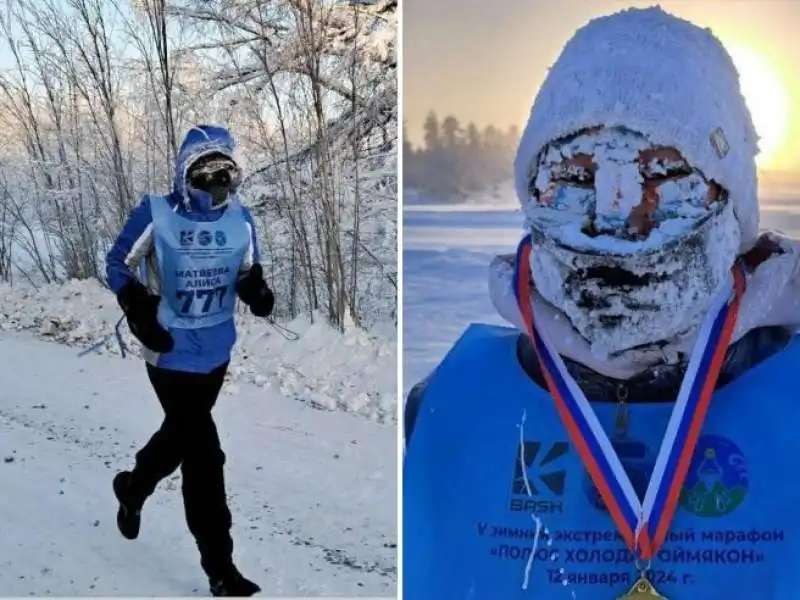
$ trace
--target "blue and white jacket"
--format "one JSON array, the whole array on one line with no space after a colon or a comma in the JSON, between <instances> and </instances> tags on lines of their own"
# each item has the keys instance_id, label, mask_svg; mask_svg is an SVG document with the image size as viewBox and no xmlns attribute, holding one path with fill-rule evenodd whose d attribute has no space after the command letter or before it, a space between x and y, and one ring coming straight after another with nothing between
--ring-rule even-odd
<instances>
[{"instance_id":1,"label":"blue and white jacket","mask_svg":"<svg viewBox=\"0 0 800 600\"><path fill-rule=\"evenodd\" d=\"M132 212L106 258L108 285L116 295L129 281L138 279L144 283L152 294L159 295L162 287L161 275L158 271L154 248L154 234L149 196L145 196L140 204ZM169 329L176 343L172 352L159 355L144 349L144 359L151 364L165 369L202 373L210 372L230 360L231 351L236 339L235 323L232 319L218 325L201 329ZM211 209L202 205L187 192L186 173L190 165L202 156L214 153L223 153L233 159L235 144L231 135L225 128L212 126L196 126L188 132L181 146L176 161L172 192L165 197L172 209L187 218L200 222L212 222L219 218L227 208ZM250 245L239 271L245 272L260 259L255 225L251 213L242 207L250 232Z\"/></svg>"}]
</instances>

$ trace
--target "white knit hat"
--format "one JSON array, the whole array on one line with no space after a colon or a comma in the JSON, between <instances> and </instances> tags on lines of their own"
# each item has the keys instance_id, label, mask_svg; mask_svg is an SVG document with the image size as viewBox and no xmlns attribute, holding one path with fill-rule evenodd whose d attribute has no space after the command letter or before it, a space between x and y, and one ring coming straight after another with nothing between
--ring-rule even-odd
<instances>
[{"instance_id":1,"label":"white knit hat","mask_svg":"<svg viewBox=\"0 0 800 600\"><path fill-rule=\"evenodd\" d=\"M646 9L631 9L592 20L576 32L550 70L534 102L515 160L516 191L524 210L531 200L530 184L536 173L538 154L548 142L594 126L622 126L646 135L653 144L676 147L689 163L728 190L741 231L741 252L748 250L757 238L759 222L755 157L758 152L756 132L740 89L738 74L729 55L720 42L711 32L654 7Z\"/></svg>"}]
</instances>

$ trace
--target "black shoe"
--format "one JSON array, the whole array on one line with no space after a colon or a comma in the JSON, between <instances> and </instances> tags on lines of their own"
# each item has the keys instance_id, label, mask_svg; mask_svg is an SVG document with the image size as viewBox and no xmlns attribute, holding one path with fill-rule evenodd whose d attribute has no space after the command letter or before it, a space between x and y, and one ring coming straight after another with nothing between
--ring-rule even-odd
<instances>
[{"instance_id":1,"label":"black shoe","mask_svg":"<svg viewBox=\"0 0 800 600\"><path fill-rule=\"evenodd\" d=\"M119 502L119 508L117 514L117 523L119 530L124 537L130 540L134 540L138 537L140 529L142 502L137 500L131 492L131 472L124 471L119 473L114 477L113 484L113 489L116 497Z\"/></svg>"},{"instance_id":2,"label":"black shoe","mask_svg":"<svg viewBox=\"0 0 800 600\"><path fill-rule=\"evenodd\" d=\"M209 578L210 590L213 596L220 597L251 597L262 590L258 585L242 576L235 567L231 567L227 573L217 578Z\"/></svg>"}]
</instances>

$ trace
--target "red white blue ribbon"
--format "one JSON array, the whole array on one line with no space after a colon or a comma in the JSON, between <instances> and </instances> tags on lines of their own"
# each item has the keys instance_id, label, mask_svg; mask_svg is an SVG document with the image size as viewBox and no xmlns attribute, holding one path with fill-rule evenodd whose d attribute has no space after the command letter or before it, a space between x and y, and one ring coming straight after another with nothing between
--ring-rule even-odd
<instances>
[{"instance_id":1,"label":"red white blue ribbon","mask_svg":"<svg viewBox=\"0 0 800 600\"><path fill-rule=\"evenodd\" d=\"M732 337L745 284L744 274L740 265L735 265L722 291L716 296L702 325L659 451L644 500L640 501L619 458L588 400L570 374L545 332L536 328L531 300L531 281L530 268L531 240L527 235L518 246L514 285L515 295L524 321L532 340L544 379L563 423L583 463L628 547L641 559L650 560L662 545L668 532L721 368Z\"/></svg>"}]
</instances>

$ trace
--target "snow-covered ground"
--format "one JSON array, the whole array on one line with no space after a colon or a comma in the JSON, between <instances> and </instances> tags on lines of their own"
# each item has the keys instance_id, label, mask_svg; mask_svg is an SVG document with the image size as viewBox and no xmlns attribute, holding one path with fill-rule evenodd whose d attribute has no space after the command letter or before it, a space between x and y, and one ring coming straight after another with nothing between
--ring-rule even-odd
<instances>
[{"instance_id":1,"label":"snow-covered ground","mask_svg":"<svg viewBox=\"0 0 800 600\"><path fill-rule=\"evenodd\" d=\"M130 466L133 453L160 424L160 409L149 388L141 361L93 354L80 359L73 347L44 340L29 331L0 331L0 483L0 594L15 596L170 596L209 595L194 545L184 523L178 473L163 483L145 507L141 537L133 542L122 539L115 527L116 506L110 484L114 472ZM280 390L257 386L240 377L235 394L222 395L214 411L227 457L226 476L235 524L236 557L243 572L261 584L266 596L394 596L396 579L396 440L394 424L380 424L342 411L321 411L281 395Z\"/></svg>"},{"instance_id":2,"label":"snow-covered ground","mask_svg":"<svg viewBox=\"0 0 800 600\"><path fill-rule=\"evenodd\" d=\"M496 253L512 249L518 240L520 218L509 209L476 210L472 207L428 206L423 210L404 208L403 253L404 288L403 295L403 387L405 393L435 366L469 323L475 321L499 323L489 300L487 288L487 267Z\"/></svg>"},{"instance_id":3,"label":"snow-covered ground","mask_svg":"<svg viewBox=\"0 0 800 600\"><path fill-rule=\"evenodd\" d=\"M92 595L161 596L209 595L197 553L184 521L178 472L162 484L145 508L142 535L135 543L122 539L115 527L116 506L110 484L115 471L131 467L133 454L158 427L162 415L147 380L135 341L124 326L122 332L132 354L123 360L114 336L99 352L80 356L81 351L111 332L120 314L113 296L94 281L74 281L58 287L0 286L0 520L0 595L88 596ZM266 321L242 313L238 318L240 335L229 377L214 411L227 456L226 475L235 524L236 555L243 572L261 584L266 596L394 596L396 583L396 335L390 326L368 333L353 328L342 336L320 320L299 319L284 325L300 339L288 340Z\"/></svg>"},{"instance_id":4,"label":"snow-covered ground","mask_svg":"<svg viewBox=\"0 0 800 600\"><path fill-rule=\"evenodd\" d=\"M333 330L320 318L312 325L306 316L285 325L292 334L300 334L300 340L288 340L265 320L252 317L241 306L238 321L238 340L224 394L236 394L240 384L248 383L321 409L351 412L375 421L390 423L396 418L396 335L391 324L368 333L352 327L344 336ZM121 314L115 298L95 280L87 280L34 288L24 285L0 285L0 336L3 330L29 330L41 336L74 346L77 352L111 333ZM119 347L114 337L101 350L104 354L120 355ZM128 347L138 354L138 346L124 325L122 331Z\"/></svg>"},{"instance_id":5,"label":"snow-covered ground","mask_svg":"<svg viewBox=\"0 0 800 600\"><path fill-rule=\"evenodd\" d=\"M503 323L489 301L487 286L488 265L497 253L513 253L522 234L521 227L522 221L515 198L510 194L499 201L487 202L485 197L460 205L428 205L416 197L412 199L415 204L404 208L403 253L404 260L403 337L403 388L405 394L437 364L470 322ZM800 191L784 188L766 190L760 201L762 213L761 224L763 228L779 230L794 237L800 237Z\"/></svg>"}]
</instances>

